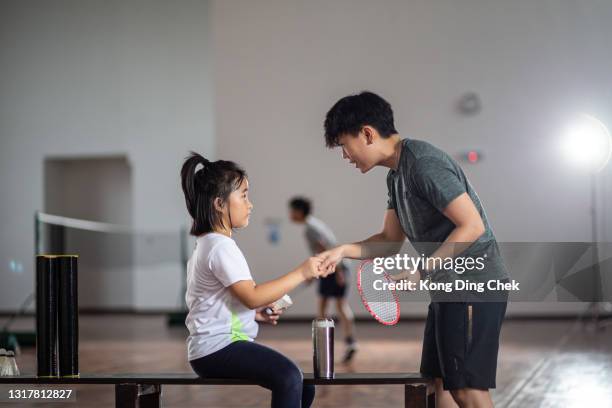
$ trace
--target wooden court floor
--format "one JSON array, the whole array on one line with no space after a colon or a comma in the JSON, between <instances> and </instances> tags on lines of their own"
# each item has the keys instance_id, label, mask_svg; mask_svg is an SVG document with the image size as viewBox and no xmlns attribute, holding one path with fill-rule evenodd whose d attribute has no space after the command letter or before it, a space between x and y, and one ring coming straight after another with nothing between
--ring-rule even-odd
<instances>
[{"instance_id":1,"label":"wooden court floor","mask_svg":"<svg viewBox=\"0 0 612 408\"><path fill-rule=\"evenodd\" d=\"M541 320L533 321L509 320L504 324L498 369L497 388L492 394L497 408L555 407L612 407L612 326L601 332L586 330L574 320ZM132 372L183 372L191 369L186 361L185 332L182 328L166 328L164 316L122 315L85 315L80 317L80 371L92 373ZM336 365L337 371L383 372L388 371L418 371L424 321L405 321L391 328L373 323L358 323L357 332L359 350L350 366ZM266 407L269 403L269 391L254 386L165 386L163 390L164 407L201 407ZM318 387L314 407L401 407L403 399L403 388L394 386L334 386ZM312 371L310 324L285 322L276 327L261 326L259 341L275 348L289 356L305 371ZM112 407L114 403L113 386L76 386L77 403L47 404L0 403L0 407ZM17 361L23 373L35 373L35 350L26 348ZM33 318L22 318L14 329L33 327ZM341 354L343 347L342 341L336 341L337 354Z\"/></svg>"}]
</instances>

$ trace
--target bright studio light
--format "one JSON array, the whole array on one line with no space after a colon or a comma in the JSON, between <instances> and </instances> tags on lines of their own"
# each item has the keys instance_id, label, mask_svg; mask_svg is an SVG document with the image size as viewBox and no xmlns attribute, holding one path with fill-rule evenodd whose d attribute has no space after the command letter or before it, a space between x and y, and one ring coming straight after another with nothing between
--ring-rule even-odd
<instances>
[{"instance_id":1,"label":"bright studio light","mask_svg":"<svg viewBox=\"0 0 612 408\"><path fill-rule=\"evenodd\" d=\"M574 123L567 129L563 142L562 147L565 154L569 160L578 166L589 171L597 172L604 168L608 162L612 153L612 141L609 131L603 123L594 117L586 114L580 114Z\"/></svg>"}]
</instances>

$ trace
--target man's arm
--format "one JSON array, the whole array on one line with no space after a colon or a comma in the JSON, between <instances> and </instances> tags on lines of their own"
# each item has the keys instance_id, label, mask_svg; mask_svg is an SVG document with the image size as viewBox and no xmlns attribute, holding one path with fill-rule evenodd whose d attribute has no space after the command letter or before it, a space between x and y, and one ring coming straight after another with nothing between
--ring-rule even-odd
<instances>
[{"instance_id":1,"label":"man's arm","mask_svg":"<svg viewBox=\"0 0 612 408\"><path fill-rule=\"evenodd\" d=\"M401 248L405 239L405 235L402 229L394 209L389 209L385 212L382 231L362 241L341 245L320 254L323 259L322 265L322 269L333 270L337 264L344 258L359 259L366 259L389 256L397 253Z\"/></svg>"},{"instance_id":2,"label":"man's arm","mask_svg":"<svg viewBox=\"0 0 612 408\"><path fill-rule=\"evenodd\" d=\"M455 225L455 227L440 246L429 258L438 258L455 257L465 250L485 232L484 223L474 203L466 190L466 182L460 178L457 171L448 160L428 157L424 157L417 160L412 167L414 184L417 190L425 199Z\"/></svg>"},{"instance_id":3,"label":"man's arm","mask_svg":"<svg viewBox=\"0 0 612 408\"><path fill-rule=\"evenodd\" d=\"M448 257L453 258L459 255L481 236L485 231L483 220L473 202L467 193L463 193L451 201L443 211L444 215L455 224L455 229L451 232L443 243L429 258L434 260L437 258L444 259ZM390 276L392 280L397 280L406 279L415 274L416 270L413 270ZM431 272L431 268L428 268L426 262L422 271L425 272Z\"/></svg>"},{"instance_id":4,"label":"man's arm","mask_svg":"<svg viewBox=\"0 0 612 408\"><path fill-rule=\"evenodd\" d=\"M469 195L467 193L463 193L451 201L443 211L444 215L455 224L455 229L451 232L443 243L434 253L430 255L430 258L454 258L465 250L485 232L485 227L481 216Z\"/></svg>"}]
</instances>

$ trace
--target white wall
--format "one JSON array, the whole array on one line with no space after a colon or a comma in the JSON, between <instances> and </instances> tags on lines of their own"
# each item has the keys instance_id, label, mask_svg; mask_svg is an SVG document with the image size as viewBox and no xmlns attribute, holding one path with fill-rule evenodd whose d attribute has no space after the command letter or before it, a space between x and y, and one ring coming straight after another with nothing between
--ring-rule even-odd
<instances>
[{"instance_id":1,"label":"white wall","mask_svg":"<svg viewBox=\"0 0 612 408\"><path fill-rule=\"evenodd\" d=\"M212 2L217 129L220 157L236 160L249 171L255 210L251 226L237 236L257 277L263 280L286 271L308 255L298 228L283 224L283 242L276 248L265 241L264 218L286 214L286 201L296 192L315 198L316 214L329 223L342 241L361 239L379 228L385 203L385 171L377 170L363 176L340 160L340 153L325 150L321 127L326 112L338 98L365 89L380 93L393 104L398 131L404 136L429 141L453 154L477 147L487 156L481 164L464 168L483 201L499 241L590 241L588 177L568 167L557 152L558 138L571 112L588 111L612 126L612 53L608 53L612 4L608 1L489 1L415 1L315 0L306 2L278 0L250 1L217 0ZM466 91L477 91L483 100L484 110L476 117L462 117L453 110L458 97ZM576 309L571 305L518 305L518 311ZM302 298L293 313L314 311L314 303ZM611 230L610 219L601 231Z\"/></svg>"},{"instance_id":2,"label":"white wall","mask_svg":"<svg viewBox=\"0 0 612 408\"><path fill-rule=\"evenodd\" d=\"M132 197L131 168L126 157L93 157L84 159L69 160L58 158L45 160L44 177L45 200L43 211L49 214L60 214L67 217L89 220L103 220L108 223L123 225L132 225ZM79 254L78 291L80 308L107 309L125 309L133 306L133 236L129 234L111 234L71 228L64 228L64 253ZM44 245L50 228L44 222L39 229L42 240L41 245L41 253L49 253L52 246Z\"/></svg>"},{"instance_id":3,"label":"white wall","mask_svg":"<svg viewBox=\"0 0 612 408\"><path fill-rule=\"evenodd\" d=\"M123 225L131 225L132 212L132 203L131 168L125 157L109 156L111 157L93 157L81 159L75 159L51 158L45 161L44 171L45 175L44 184L45 195L43 211L50 214L59 214L68 217L90 220L104 220L105 222Z\"/></svg>"},{"instance_id":4,"label":"white wall","mask_svg":"<svg viewBox=\"0 0 612 408\"><path fill-rule=\"evenodd\" d=\"M62 0L50 2L30 1L3 1L0 10L0 181L2 195L0 206L1 227L0 232L0 310L14 310L33 289L33 216L43 205L43 161L48 156L76 157L103 155L127 155L133 170L133 227L140 230L178 231L186 216L179 183L179 170L182 159L191 148L213 157L215 148L213 130L211 65L209 53L208 6L207 1L73 1ZM133 273L133 306L140 309L172 307L176 305L180 283L180 265L163 265L155 268L142 267ZM11 258L24 263L23 273L9 273L8 265Z\"/></svg>"},{"instance_id":5,"label":"white wall","mask_svg":"<svg viewBox=\"0 0 612 408\"><path fill-rule=\"evenodd\" d=\"M608 51L612 4L606 0L493 1L487 0L448 1L281 0L149 1L3 1L0 11L0 242L0 310L13 309L32 290L33 214L43 203L43 159L48 156L128 155L133 171L133 225L139 229L172 230L187 220L177 177L181 160L190 149L240 162L250 173L255 211L251 226L236 236L258 280L264 280L289 270L308 255L299 228L283 223L281 244L276 248L265 241L265 218L286 216L286 201L296 192L315 198L315 213L330 224L342 241L362 238L379 227L385 203L384 170L362 176L340 160L339 152L325 150L322 134L323 115L339 97L367 88L382 94L394 105L397 126L403 136L427 140L454 154L476 147L485 152L485 162L465 169L483 200L500 241L590 240L588 178L569 168L553 149L568 114L586 110L612 125L612 55ZM180 282L178 268L168 266L138 269L134 276L133 306L144 309L175 306ZM479 92L485 107L477 117L461 117L454 112L455 102L464 91ZM604 238L611 239L612 217L607 216L612 195L609 166L602 184L607 190L601 231ZM303 292L292 314L313 313L313 304ZM22 273L6 272L9 260L23 261L26 267Z\"/></svg>"}]
</instances>

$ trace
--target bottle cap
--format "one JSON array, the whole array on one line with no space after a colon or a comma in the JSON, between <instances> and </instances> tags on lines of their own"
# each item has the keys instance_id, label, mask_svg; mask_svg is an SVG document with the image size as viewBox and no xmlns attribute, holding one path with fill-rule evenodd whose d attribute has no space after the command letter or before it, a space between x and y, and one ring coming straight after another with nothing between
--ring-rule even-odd
<instances>
[{"instance_id":1,"label":"bottle cap","mask_svg":"<svg viewBox=\"0 0 612 408\"><path fill-rule=\"evenodd\" d=\"M320 318L313 320L313 327L322 328L334 328L334 323L333 319L325 318Z\"/></svg>"}]
</instances>

